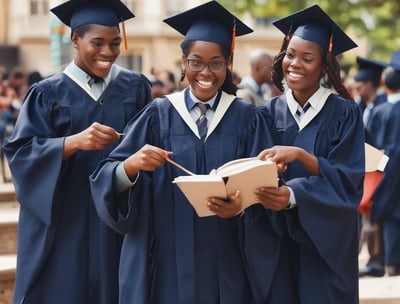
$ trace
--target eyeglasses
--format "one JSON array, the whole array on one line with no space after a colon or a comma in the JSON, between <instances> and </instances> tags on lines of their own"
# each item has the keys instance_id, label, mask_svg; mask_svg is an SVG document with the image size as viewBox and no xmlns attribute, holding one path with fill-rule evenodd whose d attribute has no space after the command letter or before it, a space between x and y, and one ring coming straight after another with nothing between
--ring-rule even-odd
<instances>
[{"instance_id":1,"label":"eyeglasses","mask_svg":"<svg viewBox=\"0 0 400 304\"><path fill-rule=\"evenodd\" d=\"M206 63L202 61L195 59L186 59L186 61L190 70L194 72L200 72L207 66L210 71L214 73L218 73L223 72L226 68L226 62L222 61L213 61Z\"/></svg>"}]
</instances>

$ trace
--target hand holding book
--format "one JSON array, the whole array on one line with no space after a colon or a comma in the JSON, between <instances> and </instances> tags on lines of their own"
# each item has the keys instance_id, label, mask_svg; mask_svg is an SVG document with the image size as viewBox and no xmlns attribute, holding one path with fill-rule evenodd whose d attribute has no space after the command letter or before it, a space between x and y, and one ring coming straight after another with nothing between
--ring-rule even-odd
<instances>
[{"instance_id":1,"label":"hand holding book","mask_svg":"<svg viewBox=\"0 0 400 304\"><path fill-rule=\"evenodd\" d=\"M212 171L207 175L200 175L180 176L174 179L173 183L176 183L181 190L192 205L200 217L205 216L216 215L207 207L207 201L209 197L218 197L223 199L227 199L229 195L236 193L239 189L242 203L242 210L253 204L257 203L255 200L254 190L261 187L278 187L277 170L276 164L268 160L262 160L255 158L244 158L231 161Z\"/></svg>"}]
</instances>

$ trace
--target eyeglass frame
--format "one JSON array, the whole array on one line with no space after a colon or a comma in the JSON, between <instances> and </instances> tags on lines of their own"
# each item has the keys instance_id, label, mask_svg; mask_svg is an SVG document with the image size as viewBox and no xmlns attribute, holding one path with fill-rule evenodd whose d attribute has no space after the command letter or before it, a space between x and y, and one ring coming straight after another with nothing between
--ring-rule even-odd
<instances>
[{"instance_id":1,"label":"eyeglass frame","mask_svg":"<svg viewBox=\"0 0 400 304\"><path fill-rule=\"evenodd\" d=\"M190 71L195 72L202 72L207 65L208 70L213 73L220 73L227 69L227 62L225 61L211 61L206 63L198 59L190 58L189 59L185 59L185 61ZM193 67L191 67L191 62L194 62L201 63L201 69L193 69ZM213 66L210 64L221 64L221 69L216 71L215 70L215 69L210 67Z\"/></svg>"}]
</instances>

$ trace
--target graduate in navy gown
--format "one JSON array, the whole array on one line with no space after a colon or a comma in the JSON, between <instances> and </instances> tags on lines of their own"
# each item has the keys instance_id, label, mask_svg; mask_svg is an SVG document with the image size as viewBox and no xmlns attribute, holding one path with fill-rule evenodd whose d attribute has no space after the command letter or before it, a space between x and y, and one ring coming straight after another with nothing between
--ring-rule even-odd
<instances>
[{"instance_id":1,"label":"graduate in navy gown","mask_svg":"<svg viewBox=\"0 0 400 304\"><path fill-rule=\"evenodd\" d=\"M268 129L259 126L256 106L234 96L235 91L229 66L232 62L232 34L243 35L252 32L249 28L215 1L211 1L168 18L163 21L185 36L182 45L182 74L186 76L189 86L184 90L153 101L128 127L128 132L122 142L98 168L91 177L92 191L99 214L104 221L118 231L125 234L120 269L120 303L144 304L149 303L216 303L233 304L254 303L240 250L237 221L241 220L238 201L220 203L212 200L203 202L212 207L218 216L198 217L190 204L176 185L172 183L174 177L186 174L177 167L164 161L168 157L195 174L206 174L228 161L243 157L256 156L262 148L271 146ZM206 134L202 135L195 122L200 115L197 103L207 104L211 107L206 112L208 127ZM241 193L234 193L231 198L237 198Z\"/></svg>"},{"instance_id":2,"label":"graduate in navy gown","mask_svg":"<svg viewBox=\"0 0 400 304\"><path fill-rule=\"evenodd\" d=\"M103 223L97 215L91 196L88 176L120 141L120 134L129 120L151 100L149 81L143 76L113 64L120 53L121 36L118 25L121 20L126 20L135 16L118 0L112 0L103 5L97 1L68 1L51 10L72 29L71 39L75 52L74 60L63 71L32 86L26 96L13 133L3 147L9 163L20 208L16 281L14 303L67 304L109 304L118 302L118 269L122 237Z\"/></svg>"},{"instance_id":3,"label":"graduate in navy gown","mask_svg":"<svg viewBox=\"0 0 400 304\"><path fill-rule=\"evenodd\" d=\"M389 160L385 169L384 176L374 194L372 201L371 220L376 221L382 221L383 227L383 237L385 268L386 274L390 276L400 275L400 195L399 191L400 177L399 171L400 165L400 52L396 52L392 54L390 67L386 68L383 73L384 87L388 97L387 102L376 107L372 117L374 120L374 129L377 135L376 140L376 147L385 151L385 154L389 156Z\"/></svg>"},{"instance_id":4,"label":"graduate in navy gown","mask_svg":"<svg viewBox=\"0 0 400 304\"><path fill-rule=\"evenodd\" d=\"M381 89L381 79L383 69L388 65L386 63L367 58L357 56L358 70L354 77L354 88L357 94L355 101L359 105L362 112L365 131L365 141L374 146L376 129L374 125L372 117L374 111L379 104L386 102L387 98L386 94ZM384 275L384 258L383 243L382 226L381 222L372 222L370 219L370 214L367 214L359 207L361 219L360 244L359 248L360 250L365 242L368 250L369 258L366 265L359 270L359 277L368 276L372 276L379 277Z\"/></svg>"},{"instance_id":5,"label":"graduate in navy gown","mask_svg":"<svg viewBox=\"0 0 400 304\"><path fill-rule=\"evenodd\" d=\"M268 158L287 168L281 175L286 184L276 188L261 188L256 191L257 198L265 207L276 211L276 219L275 226L287 243L281 247L282 254L290 253L287 262L297 283L296 288L286 290L297 295L293 303L305 303L309 304L332 303L351 304L358 303L358 237L357 208L362 195L364 168L364 131L361 113L357 104L353 102L340 80L340 68L335 56L357 46L317 4L272 23L286 35L279 55L275 58L273 74L274 83L283 90L282 80L284 79L287 89L284 95L271 99L265 106L270 112L275 130L278 137L277 146L260 153L259 158ZM248 249L248 255L256 255L254 270L263 263L255 246ZM321 85L321 79L327 79L333 86L334 91Z\"/></svg>"},{"instance_id":6,"label":"graduate in navy gown","mask_svg":"<svg viewBox=\"0 0 400 304\"><path fill-rule=\"evenodd\" d=\"M365 139L367 143L374 145L373 138L374 134L374 130L371 128L372 122L370 118L376 106L386 101L387 97L385 93L381 89L381 77L383 69L389 64L371 59L357 56L358 71L354 77L354 89L357 94L355 101L359 105L363 115L363 119L365 130Z\"/></svg>"}]
</instances>

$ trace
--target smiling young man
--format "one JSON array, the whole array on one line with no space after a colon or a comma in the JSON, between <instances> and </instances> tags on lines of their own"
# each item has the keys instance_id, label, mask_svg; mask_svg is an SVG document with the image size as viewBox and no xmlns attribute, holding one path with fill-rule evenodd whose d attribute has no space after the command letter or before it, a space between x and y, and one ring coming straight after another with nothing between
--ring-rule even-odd
<instances>
[{"instance_id":1,"label":"smiling young man","mask_svg":"<svg viewBox=\"0 0 400 304\"><path fill-rule=\"evenodd\" d=\"M3 147L9 162L20 207L16 285L13 303L70 304L101 304L118 303L118 268L122 237L103 224L98 217L89 191L89 176L99 162L119 143L120 135L128 121L151 100L150 83L144 76L120 67L114 63L120 53L121 36L118 22L135 17L119 0L97 1L73 1L63 3L51 10L66 24L71 27L71 39L75 52L74 60L62 72L33 85L27 93L14 132Z\"/></svg>"}]
</instances>

